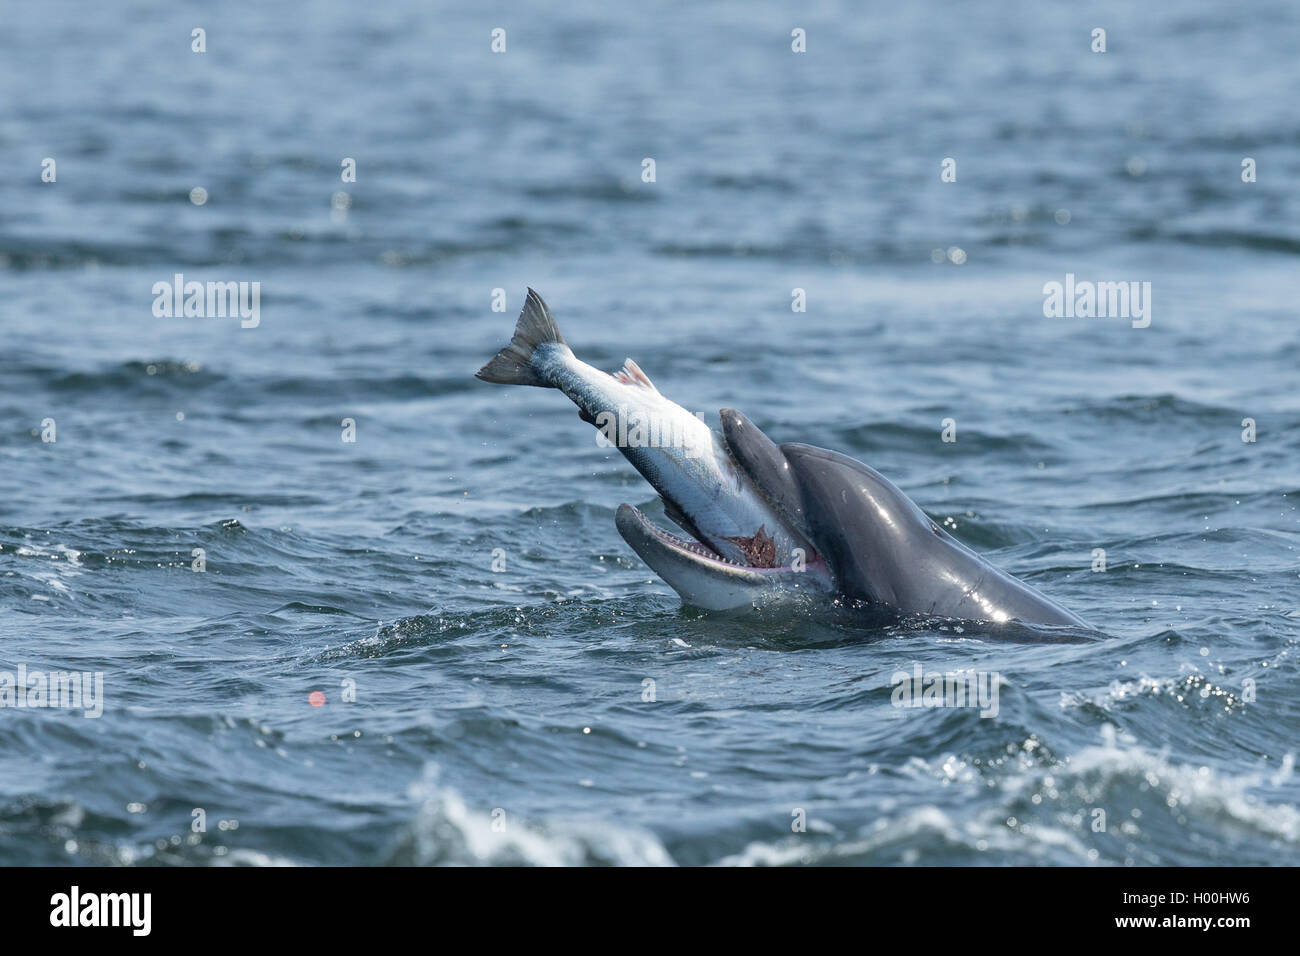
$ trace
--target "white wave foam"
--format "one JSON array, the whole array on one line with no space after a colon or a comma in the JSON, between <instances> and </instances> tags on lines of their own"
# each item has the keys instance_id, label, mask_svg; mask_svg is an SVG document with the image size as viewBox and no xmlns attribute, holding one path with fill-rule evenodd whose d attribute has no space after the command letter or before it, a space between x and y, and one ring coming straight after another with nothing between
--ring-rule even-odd
<instances>
[{"instance_id":1,"label":"white wave foam","mask_svg":"<svg viewBox=\"0 0 1300 956\"><path fill-rule=\"evenodd\" d=\"M615 865L626 866L669 866L675 863L658 839L648 832L601 823L526 820L504 808L472 809L456 790L438 783L438 769L430 764L421 783L412 788L412 796L420 802L420 809L396 852L396 862L424 865L513 865L536 866Z\"/></svg>"}]
</instances>

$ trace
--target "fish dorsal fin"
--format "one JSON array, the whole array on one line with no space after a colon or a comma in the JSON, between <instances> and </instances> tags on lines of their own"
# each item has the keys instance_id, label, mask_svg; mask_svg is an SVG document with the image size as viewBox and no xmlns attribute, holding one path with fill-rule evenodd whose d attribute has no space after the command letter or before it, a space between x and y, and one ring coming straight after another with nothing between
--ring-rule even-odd
<instances>
[{"instance_id":1,"label":"fish dorsal fin","mask_svg":"<svg viewBox=\"0 0 1300 956\"><path fill-rule=\"evenodd\" d=\"M657 394L658 390L635 362L630 358L626 358L623 368L612 374L615 379L624 384L641 386L649 389Z\"/></svg>"}]
</instances>

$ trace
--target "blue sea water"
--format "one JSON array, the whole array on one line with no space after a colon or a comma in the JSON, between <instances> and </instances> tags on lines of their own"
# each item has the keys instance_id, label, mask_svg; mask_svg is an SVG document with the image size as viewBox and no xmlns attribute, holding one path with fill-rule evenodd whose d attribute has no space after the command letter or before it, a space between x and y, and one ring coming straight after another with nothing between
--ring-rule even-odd
<instances>
[{"instance_id":1,"label":"blue sea water","mask_svg":"<svg viewBox=\"0 0 1300 956\"><path fill-rule=\"evenodd\" d=\"M1300 863L1296 742L1300 737L1300 394L1300 140L1296 5L1207 3L799 4L71 3L10 6L0 36L0 323L0 670L103 672L103 711L0 707L0 864L737 863L1176 865ZM633 357L663 392L694 412L738 407L777 440L813 442L858 457L890 477L954 535L1096 624L1108 640L1068 645L1001 641L976 624L886 624L798 608L723 615L687 608L621 541L612 519L620 501L658 512L652 489L552 391L486 385L472 375L507 339L527 285L541 291L578 356L605 369ZM1151 282L1149 327L1120 318L1046 318L1043 285L1079 280ZM260 282L260 319L155 317L153 286L185 280ZM997 673L999 712L893 707L895 673Z\"/></svg>"}]
</instances>

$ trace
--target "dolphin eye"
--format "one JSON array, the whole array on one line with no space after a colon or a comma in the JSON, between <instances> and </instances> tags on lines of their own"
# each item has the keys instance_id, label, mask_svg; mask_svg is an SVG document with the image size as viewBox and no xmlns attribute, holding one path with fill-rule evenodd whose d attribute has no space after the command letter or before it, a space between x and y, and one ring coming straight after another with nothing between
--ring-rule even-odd
<instances>
[{"instance_id":1,"label":"dolphin eye","mask_svg":"<svg viewBox=\"0 0 1300 956\"><path fill-rule=\"evenodd\" d=\"M942 537L942 533L940 528L933 522L931 522L931 528L934 534L938 536Z\"/></svg>"}]
</instances>

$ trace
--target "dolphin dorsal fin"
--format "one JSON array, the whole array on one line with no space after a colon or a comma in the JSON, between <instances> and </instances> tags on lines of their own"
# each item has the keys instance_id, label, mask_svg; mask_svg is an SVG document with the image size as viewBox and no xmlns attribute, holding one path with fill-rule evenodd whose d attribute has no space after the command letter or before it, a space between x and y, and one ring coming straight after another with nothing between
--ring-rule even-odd
<instances>
[{"instance_id":1,"label":"dolphin dorsal fin","mask_svg":"<svg viewBox=\"0 0 1300 956\"><path fill-rule=\"evenodd\" d=\"M612 374L614 378L624 384L642 386L658 394L658 390L635 362L630 358L626 358L623 368Z\"/></svg>"}]
</instances>

